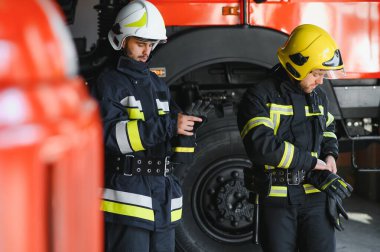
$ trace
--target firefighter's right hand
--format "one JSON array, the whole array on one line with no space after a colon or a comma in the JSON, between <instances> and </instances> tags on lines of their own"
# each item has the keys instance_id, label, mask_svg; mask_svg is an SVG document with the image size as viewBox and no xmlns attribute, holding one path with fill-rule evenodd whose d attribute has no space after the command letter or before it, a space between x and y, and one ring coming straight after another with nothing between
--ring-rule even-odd
<instances>
[{"instance_id":1,"label":"firefighter's right hand","mask_svg":"<svg viewBox=\"0 0 380 252\"><path fill-rule=\"evenodd\" d=\"M180 113L178 113L177 122L177 134L182 135L191 136L195 133L193 133L195 121L200 123L202 122L202 118L194 116L187 115Z\"/></svg>"}]
</instances>

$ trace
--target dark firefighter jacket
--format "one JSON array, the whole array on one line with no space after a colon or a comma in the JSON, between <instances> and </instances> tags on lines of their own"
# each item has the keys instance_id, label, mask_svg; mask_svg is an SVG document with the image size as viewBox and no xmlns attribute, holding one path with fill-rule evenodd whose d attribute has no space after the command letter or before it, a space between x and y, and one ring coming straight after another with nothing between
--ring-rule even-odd
<instances>
[{"instance_id":1,"label":"dark firefighter jacket","mask_svg":"<svg viewBox=\"0 0 380 252\"><path fill-rule=\"evenodd\" d=\"M253 168L268 172L275 171L285 175L287 170L297 171L302 170L306 172L315 167L318 158L323 160L327 155L338 156L338 142L334 133L335 127L333 115L328 112L328 101L325 93L318 87L310 94L305 94L297 84L291 82L282 66L278 65L272 69L268 78L248 89L239 105L238 118L238 127L248 155L253 164ZM271 197L287 197L291 188L285 184L280 186L272 185L269 195ZM302 184L298 186L303 195L320 191L309 184Z\"/></svg>"},{"instance_id":2,"label":"dark firefighter jacket","mask_svg":"<svg viewBox=\"0 0 380 252\"><path fill-rule=\"evenodd\" d=\"M130 167L130 162L126 162L131 158L156 158L164 161L166 157L170 157L170 161L177 163L190 160L194 152L195 142L194 137L176 136L177 128L177 115L178 109L172 100L166 84L150 71L146 63L138 62L123 56L119 60L116 69L105 70L99 77L93 93L99 101L104 126L105 158L105 189L103 194L102 209L105 213L105 221L113 222L140 227L150 230L157 230L171 228L181 219L182 209L182 193L178 182L175 176L152 176L136 175L130 176L124 174Z\"/></svg>"}]
</instances>

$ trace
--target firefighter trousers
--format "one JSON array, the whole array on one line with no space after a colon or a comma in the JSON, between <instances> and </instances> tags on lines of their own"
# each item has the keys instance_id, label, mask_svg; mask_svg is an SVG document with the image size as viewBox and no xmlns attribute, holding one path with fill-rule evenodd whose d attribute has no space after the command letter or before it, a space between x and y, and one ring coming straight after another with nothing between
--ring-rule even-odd
<instances>
[{"instance_id":1,"label":"firefighter trousers","mask_svg":"<svg viewBox=\"0 0 380 252\"><path fill-rule=\"evenodd\" d=\"M335 231L333 226L329 220L327 214L326 195L323 193L314 193L316 194L306 195L303 201L296 204L289 204L289 200L284 204L270 204L270 202L263 202L260 206L260 214L259 237L264 252L334 252L336 247L335 240ZM268 198L263 201L272 201Z\"/></svg>"},{"instance_id":2,"label":"firefighter trousers","mask_svg":"<svg viewBox=\"0 0 380 252\"><path fill-rule=\"evenodd\" d=\"M107 221L105 229L105 251L108 252L175 252L175 229L173 228L169 229L165 231L156 232L145 229L114 223L108 223Z\"/></svg>"}]
</instances>

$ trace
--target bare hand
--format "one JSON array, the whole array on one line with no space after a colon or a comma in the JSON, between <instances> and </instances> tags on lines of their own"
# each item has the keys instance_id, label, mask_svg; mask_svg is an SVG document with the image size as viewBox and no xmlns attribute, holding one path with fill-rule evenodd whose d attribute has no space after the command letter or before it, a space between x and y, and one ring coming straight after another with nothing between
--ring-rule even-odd
<instances>
[{"instance_id":1,"label":"bare hand","mask_svg":"<svg viewBox=\"0 0 380 252\"><path fill-rule=\"evenodd\" d=\"M328 155L325 159L326 165L330 168L329 170L335 174L337 173L337 169L336 162L334 157L330 155Z\"/></svg>"},{"instance_id":2,"label":"bare hand","mask_svg":"<svg viewBox=\"0 0 380 252\"><path fill-rule=\"evenodd\" d=\"M331 171L329 166L327 166L327 165L323 160L317 159L317 163L315 167L313 168L316 170L327 170Z\"/></svg>"},{"instance_id":3,"label":"bare hand","mask_svg":"<svg viewBox=\"0 0 380 252\"><path fill-rule=\"evenodd\" d=\"M181 113L178 114L177 125L177 134L182 135L191 136L195 133L193 133L194 122L202 122L202 118L198 117L185 115Z\"/></svg>"}]
</instances>

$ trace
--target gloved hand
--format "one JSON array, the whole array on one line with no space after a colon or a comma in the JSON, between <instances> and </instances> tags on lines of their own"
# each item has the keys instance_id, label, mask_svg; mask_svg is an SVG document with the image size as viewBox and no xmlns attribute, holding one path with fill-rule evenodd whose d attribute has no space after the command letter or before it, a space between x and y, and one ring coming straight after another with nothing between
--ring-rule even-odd
<instances>
[{"instance_id":1,"label":"gloved hand","mask_svg":"<svg viewBox=\"0 0 380 252\"><path fill-rule=\"evenodd\" d=\"M198 128L205 124L207 120L207 116L209 112L213 109L213 104L212 106L211 101L203 100L197 100L190 105L185 111L185 114L203 118L202 119L202 122L195 122L194 127L194 132L196 132Z\"/></svg>"},{"instance_id":2,"label":"gloved hand","mask_svg":"<svg viewBox=\"0 0 380 252\"><path fill-rule=\"evenodd\" d=\"M341 201L340 197L332 197L328 196L328 200L327 204L328 210L328 215L335 228L340 231L341 231L344 229L342 224L340 220L340 215L341 215L347 220L348 220L348 216L345 210L342 205L342 199Z\"/></svg>"},{"instance_id":3,"label":"gloved hand","mask_svg":"<svg viewBox=\"0 0 380 252\"><path fill-rule=\"evenodd\" d=\"M339 176L327 170L316 170L314 169L307 173L306 178L307 182L313 185L320 190L326 192L328 198L327 207L329 219L337 230L342 231L343 227L339 217L342 216L346 219L348 219L348 216L342 205L342 200L346 198L351 196L353 189L350 184L346 182Z\"/></svg>"},{"instance_id":4,"label":"gloved hand","mask_svg":"<svg viewBox=\"0 0 380 252\"><path fill-rule=\"evenodd\" d=\"M339 176L327 170L316 170L314 169L307 173L306 178L307 181L318 189L327 193L329 197L338 197L342 200L346 198L350 197L353 190L352 186L346 182Z\"/></svg>"},{"instance_id":5,"label":"gloved hand","mask_svg":"<svg viewBox=\"0 0 380 252\"><path fill-rule=\"evenodd\" d=\"M244 168L244 183L247 190L257 193L262 197L264 198L268 196L269 195L272 182L272 179L271 174L268 174L262 171L258 170L254 168Z\"/></svg>"}]
</instances>

